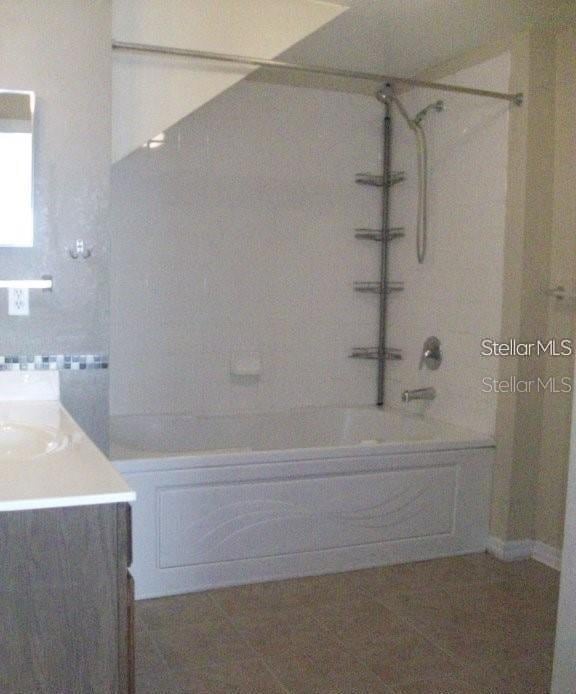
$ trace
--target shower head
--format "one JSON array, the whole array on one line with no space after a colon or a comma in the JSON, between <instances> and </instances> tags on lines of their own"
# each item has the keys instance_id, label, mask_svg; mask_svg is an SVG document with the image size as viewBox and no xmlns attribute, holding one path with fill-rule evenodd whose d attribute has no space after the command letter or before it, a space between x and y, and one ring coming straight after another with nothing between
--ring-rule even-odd
<instances>
[{"instance_id":1,"label":"shower head","mask_svg":"<svg viewBox=\"0 0 576 694\"><path fill-rule=\"evenodd\" d=\"M420 129L420 125L430 110L434 110L438 112L444 111L444 103L441 99L430 104L416 114L412 120L399 98L393 93L391 84L385 84L382 88L377 91L375 95L377 100L383 104L394 103L407 123L412 129L416 130Z\"/></svg>"},{"instance_id":2,"label":"shower head","mask_svg":"<svg viewBox=\"0 0 576 694\"><path fill-rule=\"evenodd\" d=\"M430 110L435 110L436 112L440 112L444 110L444 102L441 100L439 100L431 104L430 104L423 109L417 113L413 120L415 124L419 125L425 117Z\"/></svg>"}]
</instances>

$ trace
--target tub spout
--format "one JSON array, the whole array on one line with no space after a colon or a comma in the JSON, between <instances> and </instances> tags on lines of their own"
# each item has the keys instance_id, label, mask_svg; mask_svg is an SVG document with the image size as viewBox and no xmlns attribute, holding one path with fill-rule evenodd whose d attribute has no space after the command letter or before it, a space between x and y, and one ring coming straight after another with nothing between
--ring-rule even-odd
<instances>
[{"instance_id":1,"label":"tub spout","mask_svg":"<svg viewBox=\"0 0 576 694\"><path fill-rule=\"evenodd\" d=\"M431 387L426 387L428 388L423 388L403 391L402 396L402 401L407 403L413 400L433 400L436 396L436 392L435 388Z\"/></svg>"}]
</instances>

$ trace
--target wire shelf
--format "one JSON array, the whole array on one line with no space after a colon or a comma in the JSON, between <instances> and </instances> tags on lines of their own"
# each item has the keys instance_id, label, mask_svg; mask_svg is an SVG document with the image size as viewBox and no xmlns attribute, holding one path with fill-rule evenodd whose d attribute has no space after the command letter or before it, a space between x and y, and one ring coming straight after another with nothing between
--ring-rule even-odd
<instances>
[{"instance_id":1,"label":"wire shelf","mask_svg":"<svg viewBox=\"0 0 576 694\"><path fill-rule=\"evenodd\" d=\"M384 240L388 242L398 238L401 238L405 236L404 227L389 228L384 235L381 230L365 228L357 228L355 231L355 238L363 240L368 240L380 242Z\"/></svg>"},{"instance_id":2,"label":"wire shelf","mask_svg":"<svg viewBox=\"0 0 576 694\"><path fill-rule=\"evenodd\" d=\"M355 179L356 183L363 185L367 185L381 187L384 185L384 176L382 175L374 174L365 172L363 173L357 173ZM392 186L405 180L407 175L402 171L397 171L392 173L391 171L388 182L388 187Z\"/></svg>"},{"instance_id":3,"label":"wire shelf","mask_svg":"<svg viewBox=\"0 0 576 694\"><path fill-rule=\"evenodd\" d=\"M363 293L388 294L390 293L404 290L404 282L388 282L384 285L384 289L380 282L362 281L356 281L353 286L355 291Z\"/></svg>"},{"instance_id":4,"label":"wire shelf","mask_svg":"<svg viewBox=\"0 0 576 694\"><path fill-rule=\"evenodd\" d=\"M351 349L350 358L358 359L375 360L385 361L390 360L402 360L402 350L394 348L387 348L381 353L376 347L372 348L357 347Z\"/></svg>"}]
</instances>

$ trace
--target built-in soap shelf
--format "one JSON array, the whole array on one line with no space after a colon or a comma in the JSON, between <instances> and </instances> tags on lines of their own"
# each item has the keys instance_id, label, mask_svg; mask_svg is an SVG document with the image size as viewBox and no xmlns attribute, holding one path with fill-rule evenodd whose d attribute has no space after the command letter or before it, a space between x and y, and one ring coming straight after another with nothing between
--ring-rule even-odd
<instances>
[{"instance_id":1,"label":"built-in soap shelf","mask_svg":"<svg viewBox=\"0 0 576 694\"><path fill-rule=\"evenodd\" d=\"M390 293L404 290L404 282L386 282L383 286L381 282L365 281L356 281L353 285L355 291L363 293L388 294Z\"/></svg>"},{"instance_id":2,"label":"built-in soap shelf","mask_svg":"<svg viewBox=\"0 0 576 694\"><path fill-rule=\"evenodd\" d=\"M384 185L384 176L370 173L357 173L355 177L356 184L367 185L381 187ZM389 187L405 180L407 175L402 171L390 172L388 183Z\"/></svg>"},{"instance_id":3,"label":"built-in soap shelf","mask_svg":"<svg viewBox=\"0 0 576 694\"><path fill-rule=\"evenodd\" d=\"M357 347L352 349L350 356L349 358L375 360L402 360L402 350L394 348L386 348L382 353L376 347L372 348Z\"/></svg>"},{"instance_id":4,"label":"built-in soap shelf","mask_svg":"<svg viewBox=\"0 0 576 694\"><path fill-rule=\"evenodd\" d=\"M357 228L355 231L355 238L362 240L368 240L380 242L384 241L388 242L398 238L401 238L405 236L404 227L389 228L384 234L382 230L365 228Z\"/></svg>"}]
</instances>

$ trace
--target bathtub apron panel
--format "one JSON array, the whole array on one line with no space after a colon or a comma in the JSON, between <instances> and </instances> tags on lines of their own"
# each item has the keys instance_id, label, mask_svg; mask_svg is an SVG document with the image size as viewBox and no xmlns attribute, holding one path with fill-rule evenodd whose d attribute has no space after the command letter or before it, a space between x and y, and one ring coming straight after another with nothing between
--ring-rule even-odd
<instances>
[{"instance_id":1,"label":"bathtub apron panel","mask_svg":"<svg viewBox=\"0 0 576 694\"><path fill-rule=\"evenodd\" d=\"M305 450L284 452L282 459L255 457L250 452L142 460L141 471L136 460L117 463L138 495L133 514L134 542L134 572L139 598L162 596L239 584L340 571L482 551L486 548L493 447L386 453L375 448L369 455L330 456L307 459Z\"/></svg>"}]
</instances>

